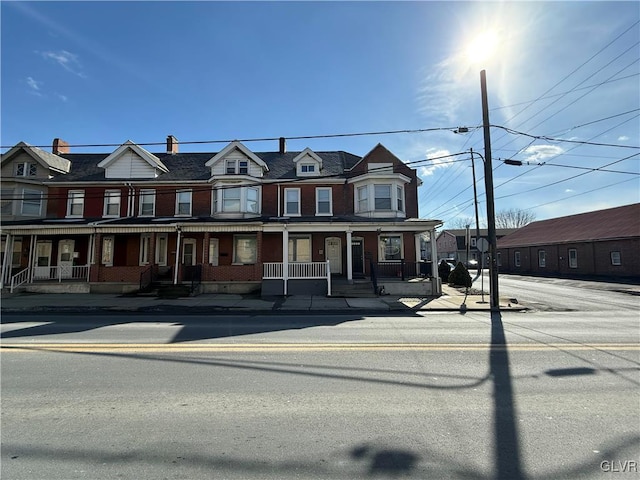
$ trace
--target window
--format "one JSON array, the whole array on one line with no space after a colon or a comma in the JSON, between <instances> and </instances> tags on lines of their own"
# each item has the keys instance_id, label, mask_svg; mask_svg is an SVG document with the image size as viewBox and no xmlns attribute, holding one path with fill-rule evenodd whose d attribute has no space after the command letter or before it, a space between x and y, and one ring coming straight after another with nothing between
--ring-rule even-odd
<instances>
[{"instance_id":1,"label":"window","mask_svg":"<svg viewBox=\"0 0 640 480\"><path fill-rule=\"evenodd\" d=\"M31 176L37 176L37 164L33 163L26 162L24 163L20 163L16 165L16 176L24 176L22 177Z\"/></svg>"},{"instance_id":2,"label":"window","mask_svg":"<svg viewBox=\"0 0 640 480\"><path fill-rule=\"evenodd\" d=\"M209 249L209 263L213 266L219 266L219 238L210 238Z\"/></svg>"},{"instance_id":3,"label":"window","mask_svg":"<svg viewBox=\"0 0 640 480\"><path fill-rule=\"evenodd\" d=\"M288 246L288 258L289 262L311 262L311 240L309 236L301 237L297 237L293 236L289 237Z\"/></svg>"},{"instance_id":4,"label":"window","mask_svg":"<svg viewBox=\"0 0 640 480\"><path fill-rule=\"evenodd\" d=\"M301 172L304 173L314 173L315 171L315 165L313 164L302 164L301 167Z\"/></svg>"},{"instance_id":5,"label":"window","mask_svg":"<svg viewBox=\"0 0 640 480\"><path fill-rule=\"evenodd\" d=\"M16 268L21 266L22 238L17 238L13 240L12 259L12 267Z\"/></svg>"},{"instance_id":6,"label":"window","mask_svg":"<svg viewBox=\"0 0 640 480\"><path fill-rule=\"evenodd\" d=\"M2 189L0 193L0 213L3 215L12 215L13 211L13 201L14 189Z\"/></svg>"},{"instance_id":7,"label":"window","mask_svg":"<svg viewBox=\"0 0 640 480\"><path fill-rule=\"evenodd\" d=\"M402 236L380 236L380 257L381 261L387 261L400 260L403 258L402 253Z\"/></svg>"},{"instance_id":8,"label":"window","mask_svg":"<svg viewBox=\"0 0 640 480\"><path fill-rule=\"evenodd\" d=\"M357 191L358 207L358 212L363 212L368 211L369 207L368 206L368 186L361 186L363 187L358 187Z\"/></svg>"},{"instance_id":9,"label":"window","mask_svg":"<svg viewBox=\"0 0 640 480\"><path fill-rule=\"evenodd\" d=\"M611 255L611 264L615 266L620 266L621 264L621 252L617 251L612 251L610 255Z\"/></svg>"},{"instance_id":10,"label":"window","mask_svg":"<svg viewBox=\"0 0 640 480\"><path fill-rule=\"evenodd\" d=\"M226 174L231 175L239 174L244 175L248 175L249 171L249 162L246 160L229 159L228 161L227 159L225 165L226 169Z\"/></svg>"},{"instance_id":11,"label":"window","mask_svg":"<svg viewBox=\"0 0 640 480\"><path fill-rule=\"evenodd\" d=\"M257 239L255 235L234 235L234 243L233 264L255 264L257 261Z\"/></svg>"},{"instance_id":12,"label":"window","mask_svg":"<svg viewBox=\"0 0 640 480\"><path fill-rule=\"evenodd\" d=\"M141 190L140 195L140 216L155 216L155 190Z\"/></svg>"},{"instance_id":13,"label":"window","mask_svg":"<svg viewBox=\"0 0 640 480\"><path fill-rule=\"evenodd\" d=\"M332 215L332 207L331 188L316 188L316 215Z\"/></svg>"},{"instance_id":14,"label":"window","mask_svg":"<svg viewBox=\"0 0 640 480\"><path fill-rule=\"evenodd\" d=\"M76 191L68 191L68 196L67 217L82 217L84 212L84 191L80 190Z\"/></svg>"},{"instance_id":15,"label":"window","mask_svg":"<svg viewBox=\"0 0 640 480\"><path fill-rule=\"evenodd\" d=\"M546 267L546 252L543 250L539 250L538 253L538 266L541 267Z\"/></svg>"},{"instance_id":16,"label":"window","mask_svg":"<svg viewBox=\"0 0 640 480\"><path fill-rule=\"evenodd\" d=\"M150 241L151 237L150 234L141 234L140 241L140 252L139 265L145 265L149 264L150 252Z\"/></svg>"},{"instance_id":17,"label":"window","mask_svg":"<svg viewBox=\"0 0 640 480\"><path fill-rule=\"evenodd\" d=\"M375 185L374 188L375 206L375 210L391 210L392 206L391 197L391 185Z\"/></svg>"},{"instance_id":18,"label":"window","mask_svg":"<svg viewBox=\"0 0 640 480\"><path fill-rule=\"evenodd\" d=\"M285 189L285 215L300 215L300 189Z\"/></svg>"},{"instance_id":19,"label":"window","mask_svg":"<svg viewBox=\"0 0 640 480\"><path fill-rule=\"evenodd\" d=\"M120 204L121 194L119 190L106 190L104 196L104 208L103 217L118 217L120 214Z\"/></svg>"},{"instance_id":20,"label":"window","mask_svg":"<svg viewBox=\"0 0 640 480\"><path fill-rule=\"evenodd\" d=\"M519 251L515 251L517 252L514 252L514 264L516 267L520 267L521 265L521 256Z\"/></svg>"},{"instance_id":21,"label":"window","mask_svg":"<svg viewBox=\"0 0 640 480\"><path fill-rule=\"evenodd\" d=\"M255 188L247 188L246 193L246 211L250 213L259 213L258 202L258 190Z\"/></svg>"},{"instance_id":22,"label":"window","mask_svg":"<svg viewBox=\"0 0 640 480\"><path fill-rule=\"evenodd\" d=\"M22 209L22 214L30 216L38 216L41 214L42 192L35 190L27 190L23 190Z\"/></svg>"},{"instance_id":23,"label":"window","mask_svg":"<svg viewBox=\"0 0 640 480\"><path fill-rule=\"evenodd\" d=\"M176 215L183 215L190 216L191 214L192 193L189 189L184 191L178 191L176 194Z\"/></svg>"},{"instance_id":24,"label":"window","mask_svg":"<svg viewBox=\"0 0 640 480\"><path fill-rule=\"evenodd\" d=\"M472 236L470 244L472 248L476 248L477 246L477 240L474 236L473 238Z\"/></svg>"},{"instance_id":25,"label":"window","mask_svg":"<svg viewBox=\"0 0 640 480\"><path fill-rule=\"evenodd\" d=\"M569 269L570 268L577 268L577 249L569 249L568 254Z\"/></svg>"},{"instance_id":26,"label":"window","mask_svg":"<svg viewBox=\"0 0 640 480\"><path fill-rule=\"evenodd\" d=\"M399 186L396 187L397 203L397 210L400 211L404 211L404 201L403 188Z\"/></svg>"},{"instance_id":27,"label":"window","mask_svg":"<svg viewBox=\"0 0 640 480\"><path fill-rule=\"evenodd\" d=\"M226 188L222 190L223 200L223 212L240 212L241 200L241 188Z\"/></svg>"},{"instance_id":28,"label":"window","mask_svg":"<svg viewBox=\"0 0 640 480\"><path fill-rule=\"evenodd\" d=\"M107 237L103 237L102 242L102 258L101 263L107 266L113 266L113 259L114 253L113 249L114 245L114 236L109 236Z\"/></svg>"}]
</instances>

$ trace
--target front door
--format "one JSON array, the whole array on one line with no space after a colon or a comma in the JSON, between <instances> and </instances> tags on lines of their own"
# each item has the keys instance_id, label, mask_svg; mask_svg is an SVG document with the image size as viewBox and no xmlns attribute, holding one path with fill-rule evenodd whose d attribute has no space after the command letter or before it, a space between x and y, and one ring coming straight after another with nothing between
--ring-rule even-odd
<instances>
[{"instance_id":1,"label":"front door","mask_svg":"<svg viewBox=\"0 0 640 480\"><path fill-rule=\"evenodd\" d=\"M352 272L354 278L364 278L364 239L360 238L352 238Z\"/></svg>"},{"instance_id":2,"label":"front door","mask_svg":"<svg viewBox=\"0 0 640 480\"><path fill-rule=\"evenodd\" d=\"M330 237L325 239L325 246L326 258L330 263L330 268L331 274L342 274L342 258L341 239L337 237Z\"/></svg>"},{"instance_id":3,"label":"front door","mask_svg":"<svg viewBox=\"0 0 640 480\"><path fill-rule=\"evenodd\" d=\"M196 239L190 238L192 239L186 238L183 240L182 261L183 265L187 266L191 266L195 265L196 261Z\"/></svg>"},{"instance_id":4,"label":"front door","mask_svg":"<svg viewBox=\"0 0 640 480\"><path fill-rule=\"evenodd\" d=\"M50 277L51 254L52 250L52 241L38 241L36 245L36 261L34 269L34 279L49 279Z\"/></svg>"},{"instance_id":5,"label":"front door","mask_svg":"<svg viewBox=\"0 0 640 480\"><path fill-rule=\"evenodd\" d=\"M73 257L75 241L71 239L65 239L59 241L58 246L58 265L60 278L72 278Z\"/></svg>"}]
</instances>

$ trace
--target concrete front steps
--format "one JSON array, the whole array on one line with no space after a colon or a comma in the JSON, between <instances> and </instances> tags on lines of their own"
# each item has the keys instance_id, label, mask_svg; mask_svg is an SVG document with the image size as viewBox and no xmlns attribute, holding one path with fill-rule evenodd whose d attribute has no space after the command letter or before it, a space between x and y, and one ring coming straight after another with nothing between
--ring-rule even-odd
<instances>
[{"instance_id":1,"label":"concrete front steps","mask_svg":"<svg viewBox=\"0 0 640 480\"><path fill-rule=\"evenodd\" d=\"M332 297L355 298L375 298L378 296L374 293L372 282L367 280L354 280L354 284L350 284L342 282L336 282L332 283L332 290L331 295Z\"/></svg>"}]
</instances>

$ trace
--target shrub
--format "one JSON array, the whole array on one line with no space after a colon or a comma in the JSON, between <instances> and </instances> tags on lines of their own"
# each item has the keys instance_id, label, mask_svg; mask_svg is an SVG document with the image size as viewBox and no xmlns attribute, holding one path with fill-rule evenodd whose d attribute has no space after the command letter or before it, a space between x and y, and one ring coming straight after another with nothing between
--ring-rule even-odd
<instances>
[{"instance_id":1,"label":"shrub","mask_svg":"<svg viewBox=\"0 0 640 480\"><path fill-rule=\"evenodd\" d=\"M447 282L451 269L448 263L444 260L443 260L439 263L438 268L438 273L443 282Z\"/></svg>"},{"instance_id":2,"label":"shrub","mask_svg":"<svg viewBox=\"0 0 640 480\"><path fill-rule=\"evenodd\" d=\"M450 285L457 286L471 287L472 283L471 277L466 268L462 262L458 262L456 266L450 273L448 277L448 282Z\"/></svg>"}]
</instances>

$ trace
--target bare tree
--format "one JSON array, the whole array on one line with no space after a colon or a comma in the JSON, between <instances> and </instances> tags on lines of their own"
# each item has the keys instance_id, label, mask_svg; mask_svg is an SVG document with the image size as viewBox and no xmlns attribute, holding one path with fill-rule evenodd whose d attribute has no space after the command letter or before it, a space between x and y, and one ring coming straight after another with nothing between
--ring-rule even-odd
<instances>
[{"instance_id":1,"label":"bare tree","mask_svg":"<svg viewBox=\"0 0 640 480\"><path fill-rule=\"evenodd\" d=\"M468 226L474 229L475 225L475 219L471 217L457 217L449 221L446 222L448 229L464 229Z\"/></svg>"},{"instance_id":2,"label":"bare tree","mask_svg":"<svg viewBox=\"0 0 640 480\"><path fill-rule=\"evenodd\" d=\"M535 213L527 210L512 208L513 209L502 210L496 213L495 218L496 228L520 228L534 221L536 217Z\"/></svg>"}]
</instances>

